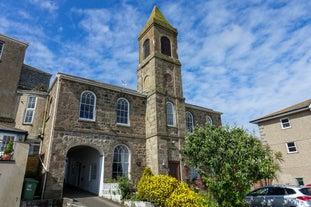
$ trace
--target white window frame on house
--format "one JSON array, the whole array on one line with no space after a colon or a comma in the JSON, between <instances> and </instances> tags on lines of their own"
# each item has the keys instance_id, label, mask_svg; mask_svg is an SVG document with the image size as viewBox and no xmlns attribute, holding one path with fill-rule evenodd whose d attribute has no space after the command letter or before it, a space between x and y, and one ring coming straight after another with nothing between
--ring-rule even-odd
<instances>
[{"instance_id":1,"label":"white window frame on house","mask_svg":"<svg viewBox=\"0 0 311 207\"><path fill-rule=\"evenodd\" d=\"M117 178L121 176L125 176L129 177L130 175L130 159L131 155L130 151L128 147L124 145L117 145L114 149L113 154L112 173L112 178Z\"/></svg>"},{"instance_id":2,"label":"white window frame on house","mask_svg":"<svg viewBox=\"0 0 311 207\"><path fill-rule=\"evenodd\" d=\"M35 113L36 106L37 102L37 97L33 96L29 96L27 100L27 103L24 116L23 123L24 124L32 124L33 122L34 117Z\"/></svg>"},{"instance_id":3,"label":"white window frame on house","mask_svg":"<svg viewBox=\"0 0 311 207\"><path fill-rule=\"evenodd\" d=\"M130 105L128 100L124 98L119 98L117 101L116 121L117 125L121 125L128 126L130 125Z\"/></svg>"},{"instance_id":4,"label":"white window frame on house","mask_svg":"<svg viewBox=\"0 0 311 207\"><path fill-rule=\"evenodd\" d=\"M0 42L0 60L1 60L4 48L4 43L2 42Z\"/></svg>"},{"instance_id":5,"label":"white window frame on house","mask_svg":"<svg viewBox=\"0 0 311 207\"><path fill-rule=\"evenodd\" d=\"M13 148L15 147L15 141L17 140L17 136L13 134L8 134L4 133L2 134L1 132L0 137L0 157L3 154L4 150L8 144L11 139L14 143Z\"/></svg>"},{"instance_id":6,"label":"white window frame on house","mask_svg":"<svg viewBox=\"0 0 311 207\"><path fill-rule=\"evenodd\" d=\"M298 152L297 149L296 142L287 142L286 144L287 152L290 153L297 153Z\"/></svg>"},{"instance_id":7,"label":"white window frame on house","mask_svg":"<svg viewBox=\"0 0 311 207\"><path fill-rule=\"evenodd\" d=\"M304 186L304 179L302 178L296 178L296 182L298 186Z\"/></svg>"},{"instance_id":8,"label":"white window frame on house","mask_svg":"<svg viewBox=\"0 0 311 207\"><path fill-rule=\"evenodd\" d=\"M213 125L213 121L211 117L210 116L206 116L206 122L207 122L211 125Z\"/></svg>"},{"instance_id":9,"label":"white window frame on house","mask_svg":"<svg viewBox=\"0 0 311 207\"><path fill-rule=\"evenodd\" d=\"M175 116L175 112L173 103L171 102L167 102L166 105L166 116L167 126L176 126Z\"/></svg>"},{"instance_id":10,"label":"white window frame on house","mask_svg":"<svg viewBox=\"0 0 311 207\"><path fill-rule=\"evenodd\" d=\"M186 112L186 126L187 132L192 133L194 129L194 125L193 116L191 112L187 111Z\"/></svg>"},{"instance_id":11,"label":"white window frame on house","mask_svg":"<svg viewBox=\"0 0 311 207\"><path fill-rule=\"evenodd\" d=\"M290 119L288 118L283 118L281 119L280 120L280 121L282 129L286 129L291 128L290 121Z\"/></svg>"},{"instance_id":12,"label":"white window frame on house","mask_svg":"<svg viewBox=\"0 0 311 207\"><path fill-rule=\"evenodd\" d=\"M27 143L29 143L29 156L32 156L39 155L40 149L40 145L41 141L39 140L27 140Z\"/></svg>"},{"instance_id":13,"label":"white window frame on house","mask_svg":"<svg viewBox=\"0 0 311 207\"><path fill-rule=\"evenodd\" d=\"M96 95L91 91L83 91L81 94L80 101L79 120L91 121L95 121L96 115Z\"/></svg>"}]
</instances>

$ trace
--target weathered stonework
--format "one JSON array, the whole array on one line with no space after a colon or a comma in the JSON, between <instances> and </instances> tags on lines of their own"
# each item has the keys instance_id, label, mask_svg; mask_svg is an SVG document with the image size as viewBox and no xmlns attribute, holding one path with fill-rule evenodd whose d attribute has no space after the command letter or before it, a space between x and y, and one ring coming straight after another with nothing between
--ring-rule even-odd
<instances>
[{"instance_id":1,"label":"weathered stonework","mask_svg":"<svg viewBox=\"0 0 311 207\"><path fill-rule=\"evenodd\" d=\"M111 85L64 74L58 74L49 92L49 98L46 111L45 128L42 150L46 167L43 171L45 179L45 194L47 198L59 197L62 193L64 182L68 176L68 165L82 173L92 169L87 167L80 158L80 163L76 160L73 164L66 161L70 154L72 160L84 155L90 148L89 155L98 157L97 162L103 165L96 171L101 172L100 185L112 178L113 170L114 151L116 146L126 146L130 152L129 169L131 178L138 180L145 167L149 166L154 174L169 174L181 180L189 179L189 168L183 165L179 151L182 149L183 141L187 133L185 113L189 111L193 114L194 122L198 124L205 124L207 115L211 117L214 125L221 125L221 113L201 107L186 104L182 89L181 65L178 59L177 48L177 30L170 26L163 16L160 23L152 17L163 15L155 8L146 26L140 34L139 38L139 65L137 69L137 91ZM87 121L79 119L81 95L85 91L89 91L96 95L96 109L95 120ZM116 110L118 98L125 98L129 103L129 125L118 125L116 121L117 114ZM166 106L169 101L174 107L174 125L169 126L167 122L167 111ZM162 36L168 38L170 42L170 56L161 53L161 40ZM82 176L78 179L72 178L73 185L80 186L88 179L91 183L91 172L88 177ZM150 39L150 54L144 60L143 55L143 44L146 39Z\"/></svg>"}]
</instances>

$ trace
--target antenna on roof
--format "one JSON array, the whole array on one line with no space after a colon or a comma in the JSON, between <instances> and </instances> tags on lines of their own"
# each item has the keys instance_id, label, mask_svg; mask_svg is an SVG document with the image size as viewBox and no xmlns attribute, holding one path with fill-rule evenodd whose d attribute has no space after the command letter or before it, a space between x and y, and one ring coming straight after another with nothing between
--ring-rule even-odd
<instances>
[{"instance_id":1,"label":"antenna on roof","mask_svg":"<svg viewBox=\"0 0 311 207\"><path fill-rule=\"evenodd\" d=\"M126 81L122 80L121 81L124 89L126 87L127 85Z\"/></svg>"}]
</instances>

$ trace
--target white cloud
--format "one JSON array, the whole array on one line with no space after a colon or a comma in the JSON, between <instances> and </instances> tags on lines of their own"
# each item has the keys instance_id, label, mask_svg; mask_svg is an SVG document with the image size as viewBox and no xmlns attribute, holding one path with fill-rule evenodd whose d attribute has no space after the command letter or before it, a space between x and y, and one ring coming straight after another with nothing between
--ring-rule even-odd
<instances>
[{"instance_id":1,"label":"white cloud","mask_svg":"<svg viewBox=\"0 0 311 207\"><path fill-rule=\"evenodd\" d=\"M54 1L52 0L29 0L30 3L42 9L46 10L50 12L53 12L58 9L58 6L55 0Z\"/></svg>"},{"instance_id":2,"label":"white cloud","mask_svg":"<svg viewBox=\"0 0 311 207\"><path fill-rule=\"evenodd\" d=\"M311 2L302 0L292 1L228 1L224 0L198 1L160 1L156 3L171 25L178 29L178 52L182 67L184 94L187 102L203 106L224 112L223 117L223 123L243 125L251 130L257 126L247 123L251 120L311 97L310 96L311 68L311 40L309 36L311 29ZM125 80L130 88L136 89L136 69L138 62L138 47L137 36L146 22L154 2L117 1L112 4L104 1L97 5L80 7L84 2L65 2L31 0L18 4L11 2L6 4L4 12L0 19L0 30L5 34L26 42L30 44L27 54L26 63L54 74L58 71L115 84L122 85L121 80ZM42 14L42 10L48 11L50 15Z\"/></svg>"}]
</instances>

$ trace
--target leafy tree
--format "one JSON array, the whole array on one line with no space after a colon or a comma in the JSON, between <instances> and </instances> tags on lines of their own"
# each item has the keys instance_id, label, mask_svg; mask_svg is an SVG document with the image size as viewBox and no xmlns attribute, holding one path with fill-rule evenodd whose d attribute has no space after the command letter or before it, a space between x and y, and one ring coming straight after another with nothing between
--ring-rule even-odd
<instances>
[{"instance_id":1,"label":"leafy tree","mask_svg":"<svg viewBox=\"0 0 311 207\"><path fill-rule=\"evenodd\" d=\"M253 135L248 134L244 129L236 127L222 126L218 127L207 124L205 127L198 127L190 134L186 137L183 152L186 157L186 162L191 166L195 167L199 172L204 182L208 189L213 195L217 201L220 207L228 207L243 206L246 193L250 190L250 185L262 179L274 179L279 168L274 155L268 146L264 144ZM279 152L278 159L281 159Z\"/></svg>"}]
</instances>

